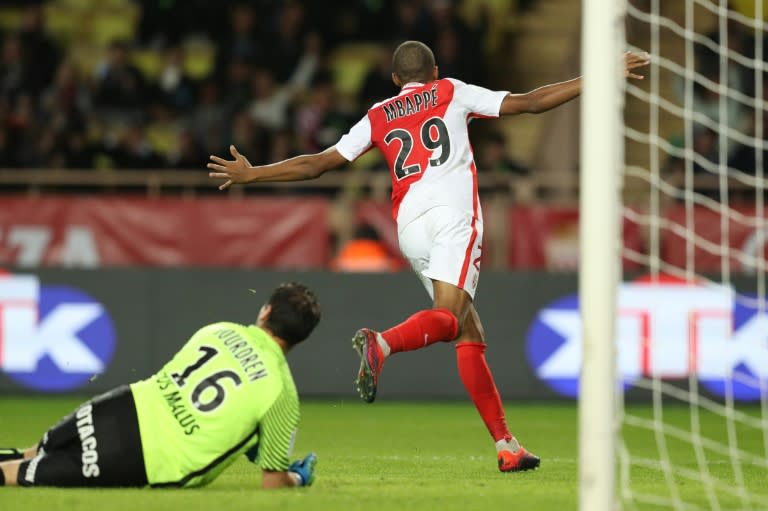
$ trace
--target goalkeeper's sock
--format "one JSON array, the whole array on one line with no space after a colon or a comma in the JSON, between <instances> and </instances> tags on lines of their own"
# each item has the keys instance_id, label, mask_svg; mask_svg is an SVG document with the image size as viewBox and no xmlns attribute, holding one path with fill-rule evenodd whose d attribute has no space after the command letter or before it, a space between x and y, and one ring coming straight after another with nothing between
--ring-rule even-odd
<instances>
[{"instance_id":1,"label":"goalkeeper's sock","mask_svg":"<svg viewBox=\"0 0 768 511\"><path fill-rule=\"evenodd\" d=\"M439 308L419 311L400 324L381 333L384 343L379 342L385 356L397 352L417 350L437 342L452 341L458 334L458 322L455 316L446 309Z\"/></svg>"},{"instance_id":2,"label":"goalkeeper's sock","mask_svg":"<svg viewBox=\"0 0 768 511\"><path fill-rule=\"evenodd\" d=\"M484 354L487 345L477 342L461 342L456 345L458 371L463 384L486 426L495 442L504 441L508 442L513 440L506 423L505 414L502 403Z\"/></svg>"},{"instance_id":3,"label":"goalkeeper's sock","mask_svg":"<svg viewBox=\"0 0 768 511\"><path fill-rule=\"evenodd\" d=\"M20 460L24 458L24 453L18 449L14 448L0 448L0 462L4 462L16 460Z\"/></svg>"}]
</instances>

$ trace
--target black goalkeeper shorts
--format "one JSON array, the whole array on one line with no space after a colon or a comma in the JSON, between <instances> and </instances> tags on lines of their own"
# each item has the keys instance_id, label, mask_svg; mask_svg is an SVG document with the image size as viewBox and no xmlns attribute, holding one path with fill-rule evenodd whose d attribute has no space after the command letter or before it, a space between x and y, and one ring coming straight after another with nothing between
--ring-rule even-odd
<instances>
[{"instance_id":1,"label":"black goalkeeper shorts","mask_svg":"<svg viewBox=\"0 0 768 511\"><path fill-rule=\"evenodd\" d=\"M138 422L134 401L130 388L126 385L99 396L83 404L53 427L44 435L38 447L38 456L20 464L18 485L25 486L91 487L144 486L147 482Z\"/></svg>"}]
</instances>

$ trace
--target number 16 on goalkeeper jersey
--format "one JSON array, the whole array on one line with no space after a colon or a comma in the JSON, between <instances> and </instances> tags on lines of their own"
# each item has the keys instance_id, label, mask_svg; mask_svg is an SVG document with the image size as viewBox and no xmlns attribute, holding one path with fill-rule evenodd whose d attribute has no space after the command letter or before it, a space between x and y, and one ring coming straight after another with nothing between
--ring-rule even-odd
<instances>
[{"instance_id":1,"label":"number 16 on goalkeeper jersey","mask_svg":"<svg viewBox=\"0 0 768 511\"><path fill-rule=\"evenodd\" d=\"M116 486L192 487L209 484L242 454L261 465L263 488L310 485L313 481L316 457L312 454L291 464L290 458L299 419L299 399L285 353L309 336L321 317L315 294L300 283L278 285L260 311L255 325L248 326L227 322L210 324L197 331L168 363L149 379L120 387L86 402L50 429L36 446L26 449L0 449L0 484L27 486L111 487Z\"/></svg>"}]
</instances>

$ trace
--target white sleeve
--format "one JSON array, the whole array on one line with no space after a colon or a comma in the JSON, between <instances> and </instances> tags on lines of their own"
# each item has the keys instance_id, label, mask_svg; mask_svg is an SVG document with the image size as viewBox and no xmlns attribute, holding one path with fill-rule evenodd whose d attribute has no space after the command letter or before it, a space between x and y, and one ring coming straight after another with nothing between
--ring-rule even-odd
<instances>
[{"instance_id":1,"label":"white sleeve","mask_svg":"<svg viewBox=\"0 0 768 511\"><path fill-rule=\"evenodd\" d=\"M505 97L510 94L508 91L493 91L479 86L467 84L455 79L450 79L454 86L454 98L467 110L468 114L485 117L498 117L499 115L501 104Z\"/></svg>"},{"instance_id":2,"label":"white sleeve","mask_svg":"<svg viewBox=\"0 0 768 511\"><path fill-rule=\"evenodd\" d=\"M342 156L349 161L353 161L370 148L371 144L371 125L367 114L357 123L351 128L347 134L343 135L335 147Z\"/></svg>"}]
</instances>

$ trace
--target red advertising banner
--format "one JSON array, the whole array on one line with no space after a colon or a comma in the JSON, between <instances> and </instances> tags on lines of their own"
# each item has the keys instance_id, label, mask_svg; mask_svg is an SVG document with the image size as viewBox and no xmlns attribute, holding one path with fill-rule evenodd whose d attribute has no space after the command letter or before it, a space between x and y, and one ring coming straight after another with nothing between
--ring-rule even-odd
<instances>
[{"instance_id":1,"label":"red advertising banner","mask_svg":"<svg viewBox=\"0 0 768 511\"><path fill-rule=\"evenodd\" d=\"M684 269L688 264L687 244L692 243L694 247L693 254L693 267L697 273L710 272L716 273L722 271L722 263L726 262L733 271L750 273L755 270L756 264L755 258L768 256L765 245L768 234L765 229L762 236L763 246L759 246L758 223L755 219L755 207L747 206L732 207L729 211L727 222L721 223L721 213L704 207L694 208L690 223L686 216L686 211L684 205L678 205L669 209L665 216L667 228L662 231L662 257L665 262ZM724 261L720 253L723 247L727 250L729 261ZM682 227L683 231L677 233L671 227L672 223ZM686 242L685 230L690 234Z\"/></svg>"},{"instance_id":2,"label":"red advertising banner","mask_svg":"<svg viewBox=\"0 0 768 511\"><path fill-rule=\"evenodd\" d=\"M576 207L530 206L514 206L509 210L507 231L509 267L524 269L545 269L559 271L576 271L578 267L579 241L579 211ZM623 225L624 246L640 252L643 244L640 227L626 218ZM625 269L637 269L638 265L625 259L623 263Z\"/></svg>"},{"instance_id":3,"label":"red advertising banner","mask_svg":"<svg viewBox=\"0 0 768 511\"><path fill-rule=\"evenodd\" d=\"M194 198L56 197L32 198L2 197L0 201L0 264L25 267L46 266L88 267L127 266L172 266L305 268L324 268L330 256L327 201L322 198Z\"/></svg>"}]
</instances>

